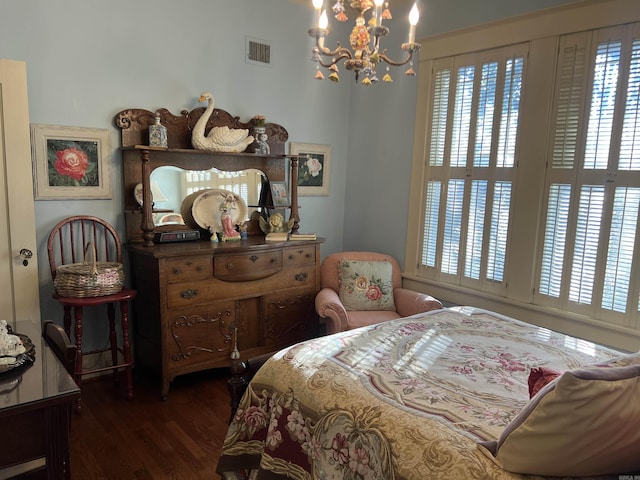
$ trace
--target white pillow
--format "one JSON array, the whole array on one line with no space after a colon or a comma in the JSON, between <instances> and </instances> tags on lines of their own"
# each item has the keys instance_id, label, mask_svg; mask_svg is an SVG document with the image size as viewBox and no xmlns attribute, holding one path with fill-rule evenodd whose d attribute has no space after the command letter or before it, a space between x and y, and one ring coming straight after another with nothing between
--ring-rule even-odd
<instances>
[{"instance_id":1,"label":"white pillow","mask_svg":"<svg viewBox=\"0 0 640 480\"><path fill-rule=\"evenodd\" d=\"M605 365L582 368L566 372L540 390L506 428L497 442L481 442L482 451L502 468L515 473L550 476L581 476L619 474L640 471L640 365L636 362L640 358L637 354L620 361L612 361Z\"/></svg>"}]
</instances>

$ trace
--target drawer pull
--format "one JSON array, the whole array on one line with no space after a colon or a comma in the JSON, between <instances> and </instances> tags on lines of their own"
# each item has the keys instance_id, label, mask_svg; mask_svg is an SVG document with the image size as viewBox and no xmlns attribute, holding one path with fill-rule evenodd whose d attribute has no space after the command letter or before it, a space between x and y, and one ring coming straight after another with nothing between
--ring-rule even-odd
<instances>
[{"instance_id":1,"label":"drawer pull","mask_svg":"<svg viewBox=\"0 0 640 480\"><path fill-rule=\"evenodd\" d=\"M226 267L227 267L228 270L232 270L234 267L232 263L228 263Z\"/></svg>"},{"instance_id":2,"label":"drawer pull","mask_svg":"<svg viewBox=\"0 0 640 480\"><path fill-rule=\"evenodd\" d=\"M198 290L192 289L188 289L190 290L185 290L180 293L181 297L185 299L191 299L197 296L198 294Z\"/></svg>"},{"instance_id":3,"label":"drawer pull","mask_svg":"<svg viewBox=\"0 0 640 480\"><path fill-rule=\"evenodd\" d=\"M259 257L255 255L251 255L249 258L251 261L255 263L258 259Z\"/></svg>"},{"instance_id":4,"label":"drawer pull","mask_svg":"<svg viewBox=\"0 0 640 480\"><path fill-rule=\"evenodd\" d=\"M180 268L176 267L173 269L173 273L176 275L181 274L182 272Z\"/></svg>"},{"instance_id":5,"label":"drawer pull","mask_svg":"<svg viewBox=\"0 0 640 480\"><path fill-rule=\"evenodd\" d=\"M293 260L295 259L295 255L289 255L289 260Z\"/></svg>"},{"instance_id":6,"label":"drawer pull","mask_svg":"<svg viewBox=\"0 0 640 480\"><path fill-rule=\"evenodd\" d=\"M294 277L296 281L303 281L307 279L308 275L306 272L303 272L296 274L295 277Z\"/></svg>"}]
</instances>

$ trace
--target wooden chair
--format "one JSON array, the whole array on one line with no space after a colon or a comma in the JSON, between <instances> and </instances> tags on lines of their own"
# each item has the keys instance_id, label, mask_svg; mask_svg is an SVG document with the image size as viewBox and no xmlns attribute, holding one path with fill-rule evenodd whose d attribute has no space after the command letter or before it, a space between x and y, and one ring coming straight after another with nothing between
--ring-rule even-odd
<instances>
[{"instance_id":1,"label":"wooden chair","mask_svg":"<svg viewBox=\"0 0 640 480\"><path fill-rule=\"evenodd\" d=\"M129 400L133 398L131 346L129 340L128 303L137 296L135 290L125 288L119 293L104 296L80 298L63 297L54 292L53 297L62 304L64 312L63 320L65 333L74 340L76 348L73 378L80 388L83 376L112 370L115 382L119 370L124 368L126 379L126 395ZM52 279L55 280L57 267L66 264L83 262L85 253L85 247L90 241L95 245L96 261L122 262L122 248L121 241L115 229L104 220L94 216L73 216L60 221L52 230L48 238L47 246ZM83 352L82 337L84 319L83 312L86 307L96 307L106 304L109 327L109 348ZM111 366L83 369L83 355L100 353L111 351ZM119 347L115 326L115 305L119 305L122 343ZM71 333L71 324L72 310L74 321L73 337ZM76 405L76 412L80 413L81 408L79 399ZM94 315L88 318L93 324L98 320ZM119 359L118 353L122 354L123 360Z\"/></svg>"},{"instance_id":2,"label":"wooden chair","mask_svg":"<svg viewBox=\"0 0 640 480\"><path fill-rule=\"evenodd\" d=\"M45 320L44 322L42 334L47 343L64 366L68 373L73 377L75 372L76 353L77 349L76 345L72 343L68 335L62 327L56 324L51 320Z\"/></svg>"}]
</instances>

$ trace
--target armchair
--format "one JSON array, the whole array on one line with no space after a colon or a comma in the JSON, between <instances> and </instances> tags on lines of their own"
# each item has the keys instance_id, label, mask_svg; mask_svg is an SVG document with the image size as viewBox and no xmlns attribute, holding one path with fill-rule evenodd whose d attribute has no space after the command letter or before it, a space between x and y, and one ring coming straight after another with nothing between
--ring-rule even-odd
<instances>
[{"instance_id":1,"label":"armchair","mask_svg":"<svg viewBox=\"0 0 640 480\"><path fill-rule=\"evenodd\" d=\"M405 317L435 309L443 308L442 303L434 297L403 288L401 270L396 260L389 255L371 252L342 252L328 255L323 261L320 268L320 277L321 289L315 300L316 311L321 318L325 319L327 333L333 333L378 323L392 319ZM390 283L393 301L388 310L356 310L345 306L340 294L341 290L341 271L344 260L359 262L389 262L391 269Z\"/></svg>"}]
</instances>

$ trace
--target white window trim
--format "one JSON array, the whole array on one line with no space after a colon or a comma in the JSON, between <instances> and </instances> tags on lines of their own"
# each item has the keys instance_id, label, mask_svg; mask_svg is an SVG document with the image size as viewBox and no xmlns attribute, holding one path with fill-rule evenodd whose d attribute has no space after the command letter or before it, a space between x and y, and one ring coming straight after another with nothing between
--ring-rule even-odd
<instances>
[{"instance_id":1,"label":"white window trim","mask_svg":"<svg viewBox=\"0 0 640 480\"><path fill-rule=\"evenodd\" d=\"M544 188L544 169L538 164L545 161L548 130L538 128L548 124L551 109L553 84L555 79L555 59L560 35L579 31L640 21L640 12L636 0L585 0L578 3L546 10L455 32L423 39L419 67L420 71L415 125L409 211L408 218L418 220L408 223L404 274L405 286L457 303L473 305L492 310L552 329L636 352L640 345L640 329L607 324L550 307L532 306L531 301L535 279L535 263L527 256L511 256L508 269L519 274L505 274L509 281L509 298L427 280L417 275L420 261L422 222L421 200L425 183L427 151L427 126L431 113L427 108L431 86L431 72L435 59L468 53L470 44L477 51L525 42L529 43L529 70L537 71L536 81L527 84L528 94L521 106L520 166L516 181L519 186L513 198L514 203L526 206L513 221L514 238L510 241L523 251L538 252L537 243L542 240L536 237L540 205L528 201L539 197L538 192ZM535 105L531 104L530 98L536 98Z\"/></svg>"}]
</instances>

